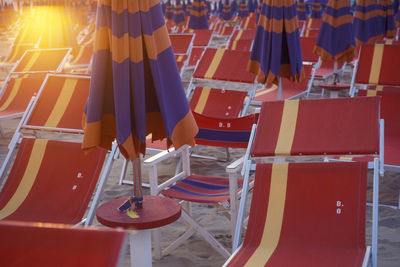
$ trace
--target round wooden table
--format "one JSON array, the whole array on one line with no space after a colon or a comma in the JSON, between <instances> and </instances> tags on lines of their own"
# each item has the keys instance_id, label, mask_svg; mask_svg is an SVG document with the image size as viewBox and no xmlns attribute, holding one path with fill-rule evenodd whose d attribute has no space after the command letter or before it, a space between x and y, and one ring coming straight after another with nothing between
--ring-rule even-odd
<instances>
[{"instance_id":1,"label":"round wooden table","mask_svg":"<svg viewBox=\"0 0 400 267\"><path fill-rule=\"evenodd\" d=\"M120 227L131 231L129 236L130 240L131 264L132 267L141 266L152 266L151 238L151 233L150 229L152 229L164 226L173 222L179 218L181 214L181 207L179 203L172 199L159 196L153 196L145 195L143 201L143 209L134 209L134 212L140 217L134 219L128 216L127 212L121 212L117 209L129 198L127 197L112 200L102 204L98 207L96 215L97 218L100 223L106 226L114 228Z\"/></svg>"}]
</instances>

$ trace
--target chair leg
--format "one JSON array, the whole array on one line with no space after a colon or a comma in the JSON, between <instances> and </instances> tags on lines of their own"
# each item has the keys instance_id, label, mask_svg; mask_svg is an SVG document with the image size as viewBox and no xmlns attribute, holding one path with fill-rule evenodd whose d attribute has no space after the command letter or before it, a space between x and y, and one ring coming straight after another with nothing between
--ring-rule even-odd
<instances>
[{"instance_id":1,"label":"chair leg","mask_svg":"<svg viewBox=\"0 0 400 267\"><path fill-rule=\"evenodd\" d=\"M150 231L152 232L151 233L153 242L154 252L154 257L156 260L160 260L162 257L163 256L161 248L161 230L159 229L154 229Z\"/></svg>"}]
</instances>

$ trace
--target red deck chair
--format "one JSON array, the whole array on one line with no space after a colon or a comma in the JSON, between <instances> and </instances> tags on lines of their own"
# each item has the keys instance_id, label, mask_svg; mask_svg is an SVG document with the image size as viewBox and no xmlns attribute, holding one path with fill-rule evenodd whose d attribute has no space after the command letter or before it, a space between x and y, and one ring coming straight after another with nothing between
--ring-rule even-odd
<instances>
[{"instance_id":1,"label":"red deck chair","mask_svg":"<svg viewBox=\"0 0 400 267\"><path fill-rule=\"evenodd\" d=\"M241 187L241 180L234 175L229 178L192 174L190 171L190 164L189 147L186 146L178 151L172 150L162 152L144 161L144 165L151 168L149 172L150 174L151 194L154 195L161 193L165 196L190 202L218 204L222 202L230 204L231 228L233 231L235 222L238 199L237 197ZM199 133L195 138L197 144L218 147L225 147L246 148L252 131L252 126L256 121L256 115L251 115L244 117L232 119L228 119L214 118L194 113L195 118L199 128ZM164 250L163 254L167 254L178 246L196 232L198 233L223 256L227 258L230 254L226 248L189 215L190 211L182 209L182 217L190 226L185 233ZM157 174L157 164L166 159L172 157L182 151L183 165L183 170L172 178L159 185Z\"/></svg>"},{"instance_id":2,"label":"red deck chair","mask_svg":"<svg viewBox=\"0 0 400 267\"><path fill-rule=\"evenodd\" d=\"M73 71L78 69L82 69L89 70L92 61L93 49L93 44L89 44L84 46L79 46L72 54L73 57L71 61L66 63L64 69L69 70Z\"/></svg>"},{"instance_id":3,"label":"red deck chair","mask_svg":"<svg viewBox=\"0 0 400 267\"><path fill-rule=\"evenodd\" d=\"M108 157L106 165L104 163L107 150L99 149L87 155L83 153L80 143L83 131L81 125L81 120L85 104L89 91L90 78L85 76L59 75L48 75L37 96L26 112L9 146L9 150L0 171L0 178L4 179L9 166L11 169L0 195L0 219L27 221L37 221L72 224L85 222L83 217L88 207L88 202L92 200L85 224L90 224L105 180L110 170L116 149L114 146ZM16 159L12 161L13 155L17 148L21 137L23 137L17 153ZM92 196L97 183L99 184L93 200ZM29 136L42 139L28 138ZM62 137L63 141L57 141Z\"/></svg>"},{"instance_id":4,"label":"red deck chair","mask_svg":"<svg viewBox=\"0 0 400 267\"><path fill-rule=\"evenodd\" d=\"M243 51L208 48L204 53L195 70L191 81L188 88L187 95L189 97L194 87L193 83L199 81L225 81L224 86L229 86L229 83L241 83L247 86L251 85L253 87L248 94L248 101L246 102L244 110L246 110L250 101L253 97L257 86L255 82L255 75L246 71L246 67L250 56L250 51Z\"/></svg>"},{"instance_id":5,"label":"red deck chair","mask_svg":"<svg viewBox=\"0 0 400 267\"><path fill-rule=\"evenodd\" d=\"M309 84L309 80L311 76L312 70L312 65L303 65L305 75L305 79L299 83L293 82L287 79L282 79L282 100L288 99L292 99L297 97L307 92ZM257 90L255 95L251 103L257 105L261 105L262 102L269 101L274 101L278 99L278 86L273 84L261 89Z\"/></svg>"},{"instance_id":6,"label":"red deck chair","mask_svg":"<svg viewBox=\"0 0 400 267\"><path fill-rule=\"evenodd\" d=\"M1 94L0 103L0 121L14 118L21 117L27 108L29 103L31 99L39 90L45 78L45 74L26 74L16 78L10 78L7 82L3 87Z\"/></svg>"},{"instance_id":7,"label":"red deck chair","mask_svg":"<svg viewBox=\"0 0 400 267\"><path fill-rule=\"evenodd\" d=\"M72 228L65 225L61 225L34 223L24 223L8 221L9 222L0 222L0 233L2 237L0 244L0 265L5 266L55 266L59 265L70 266L102 266L107 267L122 266L124 258L124 253L126 249L126 233L119 230L113 230L94 228Z\"/></svg>"},{"instance_id":8,"label":"red deck chair","mask_svg":"<svg viewBox=\"0 0 400 267\"><path fill-rule=\"evenodd\" d=\"M251 151L246 152L258 163L262 163L268 157L276 158L282 162L289 157L295 157L298 161L305 157L320 162L322 157L329 155L348 155L357 156L380 155L383 138L381 134L382 124L379 119L380 97L365 97L363 98L347 98L279 101L271 102L263 102L256 132ZM377 255L378 201L379 166L384 163L376 157L374 161L372 247L372 258L373 266L376 266ZM234 249L238 248L239 241L242 224L250 171L254 166L248 158L244 160L244 171L245 175L235 235ZM326 266L317 254L301 255L295 251L301 251L303 246L293 248L294 257L307 258L309 263L303 266L313 266L314 259L317 266ZM338 183L342 188L339 193L345 196L349 193L354 197L356 193L352 190L348 190L347 183L343 184ZM337 174L333 169L318 167L327 170L327 175L335 174L337 181L341 181L343 171ZM337 203L343 199L337 199L333 204L333 217L335 214L335 210L342 207ZM362 236L350 241L361 245ZM308 216L301 216L296 220L290 220L294 223L300 222ZM280 240L275 249L283 249L289 245L280 246ZM355 203L365 206L364 202L357 199ZM321 247L324 239L319 239L318 243ZM328 206L323 208L328 212L332 211ZM295 239L298 233L294 233L290 236ZM287 233L277 230L276 233L286 234ZM306 233L309 226L304 224ZM331 257L341 258L341 254ZM344 208L349 207L343 201ZM298 207L303 207L301 200ZM288 253L285 258L291 259ZM340 249L332 252L340 253ZM322 193L323 188L317 187ZM334 229L324 229L329 232ZM291 163L286 163L290 168ZM306 184L310 188L314 186ZM359 195L365 195L365 191ZM286 195L286 199L292 198ZM301 215L301 209L297 209ZM362 227L357 231L363 231ZM343 264L336 264L337 267ZM356 187L361 185L356 183Z\"/></svg>"},{"instance_id":9,"label":"red deck chair","mask_svg":"<svg viewBox=\"0 0 400 267\"><path fill-rule=\"evenodd\" d=\"M185 29L181 32L186 33L191 33L195 35L193 42L193 46L198 47L208 47L211 41L213 32L212 30L204 29L195 30L191 29Z\"/></svg>"},{"instance_id":10,"label":"red deck chair","mask_svg":"<svg viewBox=\"0 0 400 267\"><path fill-rule=\"evenodd\" d=\"M313 84L315 79L326 79L330 77L335 74L334 67L334 61L326 62L321 62L320 58L313 52L317 38L315 37L300 37L301 48L302 52L303 64L308 65L313 65L313 69L310 80L309 86L307 89L307 96L309 95ZM338 64L337 69L337 73L341 74L344 70L346 65L344 64Z\"/></svg>"},{"instance_id":11,"label":"red deck chair","mask_svg":"<svg viewBox=\"0 0 400 267\"><path fill-rule=\"evenodd\" d=\"M193 47L191 52L187 67L188 69L192 69L195 68L202 56L206 48L207 47Z\"/></svg>"},{"instance_id":12,"label":"red deck chair","mask_svg":"<svg viewBox=\"0 0 400 267\"><path fill-rule=\"evenodd\" d=\"M14 67L11 71L11 73L24 73L47 72L60 72L62 69L71 50L70 48L59 48L57 49L40 49L26 50L22 57Z\"/></svg>"},{"instance_id":13,"label":"red deck chair","mask_svg":"<svg viewBox=\"0 0 400 267\"><path fill-rule=\"evenodd\" d=\"M233 50L247 51L251 51L252 46L253 44L253 40L235 40L237 41L233 41L228 44L228 49Z\"/></svg>"},{"instance_id":14,"label":"red deck chair","mask_svg":"<svg viewBox=\"0 0 400 267\"><path fill-rule=\"evenodd\" d=\"M254 29L236 29L232 35L228 42L228 49L235 50L250 51L251 49L252 44L255 37L256 30Z\"/></svg>"},{"instance_id":15,"label":"red deck chair","mask_svg":"<svg viewBox=\"0 0 400 267\"><path fill-rule=\"evenodd\" d=\"M191 52L193 46L194 34L188 33L184 33L186 34L169 34L169 35L171 42L172 47L174 52L177 64L177 66L181 76L182 76L183 73L188 62Z\"/></svg>"},{"instance_id":16,"label":"red deck chair","mask_svg":"<svg viewBox=\"0 0 400 267\"><path fill-rule=\"evenodd\" d=\"M8 67L14 65L22 56L26 50L33 49L35 45L31 44L14 44L11 49L6 58L4 61L0 63L0 67Z\"/></svg>"},{"instance_id":17,"label":"red deck chair","mask_svg":"<svg viewBox=\"0 0 400 267\"><path fill-rule=\"evenodd\" d=\"M256 29L257 25L256 20L256 15L253 14L255 13L250 13L246 18L242 20L240 24L240 28L245 29Z\"/></svg>"},{"instance_id":18,"label":"red deck chair","mask_svg":"<svg viewBox=\"0 0 400 267\"><path fill-rule=\"evenodd\" d=\"M366 190L367 170L366 165L361 163L337 163L288 163L258 164L256 168L254 188L251 205L248 225L243 245L228 261L224 266L348 266L366 266L369 253L365 244Z\"/></svg>"},{"instance_id":19,"label":"red deck chair","mask_svg":"<svg viewBox=\"0 0 400 267\"><path fill-rule=\"evenodd\" d=\"M218 36L223 37L230 37L233 33L236 28L236 26L224 25L221 28L221 29L218 34Z\"/></svg>"}]
</instances>

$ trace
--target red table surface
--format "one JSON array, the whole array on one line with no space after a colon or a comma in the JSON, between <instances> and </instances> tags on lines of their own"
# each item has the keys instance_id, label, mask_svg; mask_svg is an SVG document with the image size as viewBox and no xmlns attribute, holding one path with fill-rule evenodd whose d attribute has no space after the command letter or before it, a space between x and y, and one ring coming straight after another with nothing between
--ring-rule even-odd
<instances>
[{"instance_id":1,"label":"red table surface","mask_svg":"<svg viewBox=\"0 0 400 267\"><path fill-rule=\"evenodd\" d=\"M99 222L106 226L115 228L120 227L127 229L143 230L157 228L172 223L180 217L181 213L181 207L179 203L172 199L159 196L154 196L144 195L143 208L134 210L139 217L140 218L133 219L123 212L121 212L117 209L129 198L125 197L112 200L102 204L98 207L96 215Z\"/></svg>"}]
</instances>

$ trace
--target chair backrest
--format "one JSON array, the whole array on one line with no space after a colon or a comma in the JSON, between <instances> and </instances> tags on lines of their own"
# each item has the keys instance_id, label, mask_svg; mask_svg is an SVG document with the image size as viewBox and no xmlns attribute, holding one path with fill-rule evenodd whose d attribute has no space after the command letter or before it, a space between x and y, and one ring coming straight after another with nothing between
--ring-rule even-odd
<instances>
[{"instance_id":1,"label":"chair backrest","mask_svg":"<svg viewBox=\"0 0 400 267\"><path fill-rule=\"evenodd\" d=\"M16 158L0 194L0 220L34 221L70 224L75 224L81 221L88 207L101 172L107 150L97 149L87 155L82 151L80 143L75 143L24 138L21 143Z\"/></svg>"},{"instance_id":2,"label":"chair backrest","mask_svg":"<svg viewBox=\"0 0 400 267\"><path fill-rule=\"evenodd\" d=\"M171 45L175 55L188 55L190 52L193 42L194 35L192 34L186 33L184 34L169 34Z\"/></svg>"},{"instance_id":3,"label":"chair backrest","mask_svg":"<svg viewBox=\"0 0 400 267\"><path fill-rule=\"evenodd\" d=\"M298 266L361 266L366 249L365 240L365 223L367 167L365 163L352 162L324 163L289 163L257 164L255 175L255 181L247 230L243 245L226 266L291 266L295 261Z\"/></svg>"},{"instance_id":4,"label":"chair backrest","mask_svg":"<svg viewBox=\"0 0 400 267\"><path fill-rule=\"evenodd\" d=\"M300 39L302 58L303 58L303 62L307 62L314 63L318 61L318 55L314 54L314 52L313 52L316 42L316 37L301 37Z\"/></svg>"},{"instance_id":5,"label":"chair backrest","mask_svg":"<svg viewBox=\"0 0 400 267\"><path fill-rule=\"evenodd\" d=\"M252 14L246 17L246 18L241 21L240 27L244 29L256 29L257 25L256 18L256 16L251 13L249 14Z\"/></svg>"},{"instance_id":6,"label":"chair backrest","mask_svg":"<svg viewBox=\"0 0 400 267\"><path fill-rule=\"evenodd\" d=\"M269 102L264 102L261 107L260 118L251 153L252 157L278 156L333 155L351 154L356 155L372 155L379 154L380 133L379 124L380 97L365 97L360 98L315 99L309 100L292 100Z\"/></svg>"},{"instance_id":7,"label":"chair backrest","mask_svg":"<svg viewBox=\"0 0 400 267\"><path fill-rule=\"evenodd\" d=\"M22 56L25 52L27 50L35 48L33 44L14 44L12 47L11 51L5 61L8 63L14 63L18 61Z\"/></svg>"},{"instance_id":8,"label":"chair backrest","mask_svg":"<svg viewBox=\"0 0 400 267\"><path fill-rule=\"evenodd\" d=\"M236 29L233 33L231 39L231 41L246 40L254 40L256 32L256 29Z\"/></svg>"},{"instance_id":9,"label":"chair backrest","mask_svg":"<svg viewBox=\"0 0 400 267\"><path fill-rule=\"evenodd\" d=\"M199 131L195 138L197 144L202 145L222 147L241 148L247 148L253 124L257 122L257 115L255 114L250 115L243 117L230 119L222 118L216 118L198 114L193 112L194 117L199 128Z\"/></svg>"},{"instance_id":10,"label":"chair backrest","mask_svg":"<svg viewBox=\"0 0 400 267\"><path fill-rule=\"evenodd\" d=\"M38 92L45 78L45 74L25 74L20 77L9 79L5 85L4 90L2 93L0 101L0 117L7 116L12 114L21 113L25 111L31 98Z\"/></svg>"},{"instance_id":11,"label":"chair backrest","mask_svg":"<svg viewBox=\"0 0 400 267\"><path fill-rule=\"evenodd\" d=\"M200 29L198 30L191 30L195 35L193 42L193 46L202 47L208 47L211 40L213 32L212 30L204 29ZM188 30L190 30L189 28Z\"/></svg>"},{"instance_id":12,"label":"chair backrest","mask_svg":"<svg viewBox=\"0 0 400 267\"><path fill-rule=\"evenodd\" d=\"M190 101L190 106L193 111L197 113L212 117L223 118L237 118L242 110L244 101L247 94L247 91L230 90L213 88L203 87L196 87Z\"/></svg>"},{"instance_id":13,"label":"chair backrest","mask_svg":"<svg viewBox=\"0 0 400 267\"><path fill-rule=\"evenodd\" d=\"M16 73L23 72L49 72L51 71L56 72L60 72L65 61L71 50L70 48L61 48L57 49L40 49L26 50L24 54L21 59L12 71L12 72Z\"/></svg>"},{"instance_id":14,"label":"chair backrest","mask_svg":"<svg viewBox=\"0 0 400 267\"><path fill-rule=\"evenodd\" d=\"M366 44L361 47L360 52L355 82L357 84L368 84L391 85L395 85L400 86L400 77L398 69L398 62L400 62L400 45L374 44Z\"/></svg>"},{"instance_id":15,"label":"chair backrest","mask_svg":"<svg viewBox=\"0 0 400 267\"><path fill-rule=\"evenodd\" d=\"M232 40L229 42L228 49L235 50L246 51L250 51L253 43L253 40Z\"/></svg>"},{"instance_id":16,"label":"chair backrest","mask_svg":"<svg viewBox=\"0 0 400 267\"><path fill-rule=\"evenodd\" d=\"M92 228L75 228L65 225L60 225L37 223L5 222L0 222L0 233L2 237L0 244L1 257L0 258L0 265L5 266L54 266L58 265L71 266L106 266L110 267L119 266L123 263L124 253L126 246L126 233L120 230L115 230Z\"/></svg>"},{"instance_id":17,"label":"chair backrest","mask_svg":"<svg viewBox=\"0 0 400 267\"><path fill-rule=\"evenodd\" d=\"M218 80L235 82L250 83L254 83L255 78L255 74L246 71L247 66L250 56L250 51L244 51L230 50L211 48L207 48L204 53L196 69L193 74L193 77L197 78Z\"/></svg>"},{"instance_id":18,"label":"chair backrest","mask_svg":"<svg viewBox=\"0 0 400 267\"><path fill-rule=\"evenodd\" d=\"M220 36L228 36L232 35L233 32L236 27L237 26L231 26L223 25L222 28L219 33Z\"/></svg>"},{"instance_id":19,"label":"chair backrest","mask_svg":"<svg viewBox=\"0 0 400 267\"><path fill-rule=\"evenodd\" d=\"M191 52L188 64L189 67L194 67L198 64L197 63L201 58L205 49L204 47L193 47Z\"/></svg>"},{"instance_id":20,"label":"chair backrest","mask_svg":"<svg viewBox=\"0 0 400 267\"><path fill-rule=\"evenodd\" d=\"M82 130L82 116L87 98L89 94L90 80L90 76L62 75L48 75L43 85L38 94L37 99L33 106L32 111L28 116L26 122L23 127L27 125L45 127Z\"/></svg>"},{"instance_id":21,"label":"chair backrest","mask_svg":"<svg viewBox=\"0 0 400 267\"><path fill-rule=\"evenodd\" d=\"M75 54L74 52L74 57L70 63L72 65L86 65L90 64L93 52L93 46L91 43L90 45L80 46L77 50Z\"/></svg>"}]
</instances>

